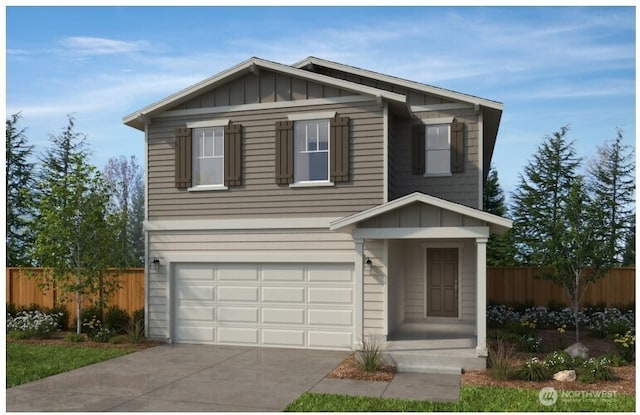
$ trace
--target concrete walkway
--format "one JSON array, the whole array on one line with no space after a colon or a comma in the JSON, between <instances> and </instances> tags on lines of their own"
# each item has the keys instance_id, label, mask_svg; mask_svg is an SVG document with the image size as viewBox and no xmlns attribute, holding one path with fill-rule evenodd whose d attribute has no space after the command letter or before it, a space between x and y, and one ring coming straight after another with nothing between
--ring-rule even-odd
<instances>
[{"instance_id":1,"label":"concrete walkway","mask_svg":"<svg viewBox=\"0 0 640 415\"><path fill-rule=\"evenodd\" d=\"M348 356L348 352L195 345L163 345L12 388L6 390L6 410L10 412L22 411L33 412L45 411L66 412L76 411L89 412L117 411L122 412L146 411L161 412L215 412L281 411L304 392L375 396L423 400L458 400L460 377L453 375L438 375L399 373L392 382L372 382L330 379L323 377Z\"/></svg>"}]
</instances>

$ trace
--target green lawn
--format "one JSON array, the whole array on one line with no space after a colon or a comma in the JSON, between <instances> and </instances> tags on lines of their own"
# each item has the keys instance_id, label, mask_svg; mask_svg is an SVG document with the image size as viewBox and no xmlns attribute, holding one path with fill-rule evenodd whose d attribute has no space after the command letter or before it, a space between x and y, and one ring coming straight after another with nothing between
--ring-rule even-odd
<instances>
[{"instance_id":1,"label":"green lawn","mask_svg":"<svg viewBox=\"0 0 640 415\"><path fill-rule=\"evenodd\" d=\"M498 387L462 386L459 402L443 403L405 400L306 393L287 406L285 411L294 412L385 412L390 411L394 412L415 411L423 412L430 411L453 412L537 412L551 411L572 412L588 411L586 412L603 411L611 412L618 411L635 411L635 397L631 395L625 395L619 394L610 398L587 396L576 396L562 397L562 392L558 391L559 396L557 402L551 406L543 406L538 399L539 390L534 390Z\"/></svg>"},{"instance_id":2,"label":"green lawn","mask_svg":"<svg viewBox=\"0 0 640 415\"><path fill-rule=\"evenodd\" d=\"M29 344L7 343L6 348L6 378L8 388L67 371L127 354L136 350L134 349L106 348L98 348Z\"/></svg>"}]
</instances>

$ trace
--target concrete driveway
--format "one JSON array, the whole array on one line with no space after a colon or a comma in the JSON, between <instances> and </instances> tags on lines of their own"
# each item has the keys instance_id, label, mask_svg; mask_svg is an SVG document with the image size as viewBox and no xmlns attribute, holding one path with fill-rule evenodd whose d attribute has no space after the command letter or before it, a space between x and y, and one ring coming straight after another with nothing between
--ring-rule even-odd
<instances>
[{"instance_id":1,"label":"concrete driveway","mask_svg":"<svg viewBox=\"0 0 640 415\"><path fill-rule=\"evenodd\" d=\"M66 412L71 411L150 411L157 412L196 411L213 412L280 411L299 396L321 382L324 376L348 356L346 352L194 345L162 345L121 357L43 379L6 390L6 411L42 411Z\"/></svg>"}]
</instances>

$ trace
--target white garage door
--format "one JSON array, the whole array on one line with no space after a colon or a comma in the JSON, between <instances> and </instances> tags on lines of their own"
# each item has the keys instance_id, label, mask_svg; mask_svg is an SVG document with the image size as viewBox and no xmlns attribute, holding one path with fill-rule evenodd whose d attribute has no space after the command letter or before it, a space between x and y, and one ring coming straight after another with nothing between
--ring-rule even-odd
<instances>
[{"instance_id":1,"label":"white garage door","mask_svg":"<svg viewBox=\"0 0 640 415\"><path fill-rule=\"evenodd\" d=\"M354 319L353 264L259 264L218 263L214 264L176 264L173 275L173 340L180 343L202 343L307 348L350 349L353 343Z\"/></svg>"}]
</instances>

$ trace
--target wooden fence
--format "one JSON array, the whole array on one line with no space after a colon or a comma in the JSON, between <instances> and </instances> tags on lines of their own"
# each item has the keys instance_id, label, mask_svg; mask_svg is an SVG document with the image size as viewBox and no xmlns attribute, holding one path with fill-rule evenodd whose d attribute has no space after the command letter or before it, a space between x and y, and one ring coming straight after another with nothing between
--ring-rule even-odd
<instances>
[{"instance_id":1,"label":"wooden fence","mask_svg":"<svg viewBox=\"0 0 640 415\"><path fill-rule=\"evenodd\" d=\"M6 302L21 306L28 306L32 304L37 304L44 307L52 307L60 304L53 290L45 291L39 288L37 280L32 277L37 274L41 274L44 270L37 268L6 268ZM123 287L107 299L109 305L115 305L131 314L134 311L144 307L144 268L136 268L126 270L118 276ZM72 301L65 304L69 314L71 323L76 315L76 302ZM89 305L88 301L84 301L84 306Z\"/></svg>"},{"instance_id":2,"label":"wooden fence","mask_svg":"<svg viewBox=\"0 0 640 415\"><path fill-rule=\"evenodd\" d=\"M537 305L546 305L551 299L569 305L569 300L562 288L550 281L536 278L536 269L525 267L488 267L487 272L487 301L497 303L508 303L533 301ZM597 281L589 287L583 298L583 302L595 303L603 301L608 305L621 304L628 304L635 301L635 267L613 268L607 276ZM21 306L28 306L34 303L46 307L55 306L54 293L42 291L35 280L28 276L43 271L39 269L6 268L6 302ZM144 307L144 268L127 269L120 277L124 286L109 299L109 305L116 305L130 313ZM75 315L75 302L66 304L72 319Z\"/></svg>"},{"instance_id":3,"label":"wooden fence","mask_svg":"<svg viewBox=\"0 0 640 415\"><path fill-rule=\"evenodd\" d=\"M538 306L545 306L552 300L569 305L570 301L563 288L549 280L536 279L537 269L528 267L489 267L487 271L487 301L495 303L523 303L531 300ZM590 285L582 298L582 302L594 304L603 301L609 306L621 304L626 305L635 301L635 267L624 267L611 269L607 275Z\"/></svg>"}]
</instances>

